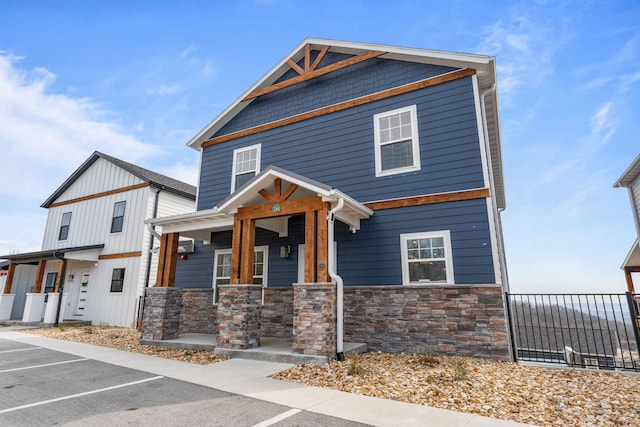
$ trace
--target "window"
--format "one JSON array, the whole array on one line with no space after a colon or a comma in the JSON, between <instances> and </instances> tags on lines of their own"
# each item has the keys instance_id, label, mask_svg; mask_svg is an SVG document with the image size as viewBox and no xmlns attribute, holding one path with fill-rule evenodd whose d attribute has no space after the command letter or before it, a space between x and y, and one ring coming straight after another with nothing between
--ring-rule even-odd
<instances>
[{"instance_id":1,"label":"window","mask_svg":"<svg viewBox=\"0 0 640 427\"><path fill-rule=\"evenodd\" d=\"M401 245L403 285L413 284L440 283L454 284L453 265L451 251L450 231L446 230L445 231L418 233L404 234L400 235Z\"/></svg>"},{"instance_id":2,"label":"window","mask_svg":"<svg viewBox=\"0 0 640 427\"><path fill-rule=\"evenodd\" d=\"M124 278L125 272L125 268L114 268L112 274L110 292L115 293L122 293L123 291Z\"/></svg>"},{"instance_id":3,"label":"window","mask_svg":"<svg viewBox=\"0 0 640 427\"><path fill-rule=\"evenodd\" d=\"M231 192L233 192L239 188L257 174L260 168L261 144L251 146L234 150L233 157Z\"/></svg>"},{"instance_id":4,"label":"window","mask_svg":"<svg viewBox=\"0 0 640 427\"><path fill-rule=\"evenodd\" d=\"M375 162L376 166L376 176L382 176L420 170L420 155L419 150L416 105L408 107L374 115Z\"/></svg>"},{"instance_id":5,"label":"window","mask_svg":"<svg viewBox=\"0 0 640 427\"><path fill-rule=\"evenodd\" d=\"M214 260L214 278L213 282L214 292L214 302L217 302L217 285L230 284L231 256L231 249L224 249L220 250L216 250ZM253 284L261 284L266 287L267 279L268 251L268 246L260 246L255 248L254 257L254 271Z\"/></svg>"},{"instance_id":6,"label":"window","mask_svg":"<svg viewBox=\"0 0 640 427\"><path fill-rule=\"evenodd\" d=\"M111 227L111 233L122 232L123 226L124 216L126 204L126 201L123 201L115 203L114 207L112 220Z\"/></svg>"},{"instance_id":7,"label":"window","mask_svg":"<svg viewBox=\"0 0 640 427\"><path fill-rule=\"evenodd\" d=\"M71 212L67 212L62 215L62 219L59 234L58 240L67 240L69 231L71 217L72 213Z\"/></svg>"},{"instance_id":8,"label":"window","mask_svg":"<svg viewBox=\"0 0 640 427\"><path fill-rule=\"evenodd\" d=\"M57 279L57 272L49 272L51 273L47 273L44 290L44 293L52 293L55 291L55 287Z\"/></svg>"}]
</instances>

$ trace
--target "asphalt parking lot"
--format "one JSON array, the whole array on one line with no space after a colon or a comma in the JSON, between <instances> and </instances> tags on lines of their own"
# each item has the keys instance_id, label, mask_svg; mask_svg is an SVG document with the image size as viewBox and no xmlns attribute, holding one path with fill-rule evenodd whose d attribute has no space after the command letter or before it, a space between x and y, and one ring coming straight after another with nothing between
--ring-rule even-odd
<instances>
[{"instance_id":1,"label":"asphalt parking lot","mask_svg":"<svg viewBox=\"0 0 640 427\"><path fill-rule=\"evenodd\" d=\"M361 424L233 394L219 390L69 354L5 339L0 339L0 426L93 425L154 425L171 426L198 425L221 426L363 426Z\"/></svg>"}]
</instances>

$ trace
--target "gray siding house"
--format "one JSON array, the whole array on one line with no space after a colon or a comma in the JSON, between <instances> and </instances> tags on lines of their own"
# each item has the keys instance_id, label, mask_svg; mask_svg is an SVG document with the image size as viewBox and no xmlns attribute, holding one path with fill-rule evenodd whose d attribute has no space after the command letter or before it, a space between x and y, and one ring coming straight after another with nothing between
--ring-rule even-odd
<instances>
[{"instance_id":1,"label":"gray siding house","mask_svg":"<svg viewBox=\"0 0 640 427\"><path fill-rule=\"evenodd\" d=\"M162 234L157 288L147 290L142 339L169 339L188 332L217 333L217 347L243 349L259 346L261 337L290 338L294 352L341 358L343 341L367 342L369 348L387 351L428 352L509 359L509 344L503 296L508 287L500 215L505 206L496 82L495 57L320 39L306 39L187 143L200 152L201 161L196 212L146 221ZM197 239L194 252L178 258L176 243L183 238Z\"/></svg>"}]
</instances>

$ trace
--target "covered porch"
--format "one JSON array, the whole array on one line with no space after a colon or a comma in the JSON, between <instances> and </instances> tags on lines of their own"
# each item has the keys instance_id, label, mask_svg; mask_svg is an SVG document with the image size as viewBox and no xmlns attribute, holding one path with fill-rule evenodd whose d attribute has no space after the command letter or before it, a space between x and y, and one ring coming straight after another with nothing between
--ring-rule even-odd
<instances>
[{"instance_id":1,"label":"covered porch","mask_svg":"<svg viewBox=\"0 0 640 427\"><path fill-rule=\"evenodd\" d=\"M160 250L156 287L147 289L143 322L143 341L163 341L179 339L181 314L176 313L177 306L185 306L182 293L175 285L179 238L190 238L210 242L214 232L231 231L230 263L228 280L213 287L210 301L213 308L206 308L211 323L215 322L216 352L245 351L266 345L267 338L261 328L265 298L280 298L284 295L292 300L293 312L290 343L280 345L290 345L291 353L325 358L343 354L345 347L342 337L342 280L335 270L335 247L334 242L334 219L344 222L354 234L360 227L360 221L372 215L373 211L336 189L276 167L268 167L212 209L165 218L146 220L150 228L162 227ZM304 218L304 236L303 279L286 288L266 288L254 277L256 228L261 228L287 236L290 218ZM278 309L278 303L268 304L268 310Z\"/></svg>"}]
</instances>

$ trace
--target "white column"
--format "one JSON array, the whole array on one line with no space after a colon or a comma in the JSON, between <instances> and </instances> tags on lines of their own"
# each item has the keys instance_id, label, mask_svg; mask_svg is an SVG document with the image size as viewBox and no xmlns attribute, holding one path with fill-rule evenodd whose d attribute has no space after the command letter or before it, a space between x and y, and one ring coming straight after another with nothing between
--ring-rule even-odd
<instances>
[{"instance_id":1,"label":"white column","mask_svg":"<svg viewBox=\"0 0 640 427\"><path fill-rule=\"evenodd\" d=\"M43 323L55 323L55 319L58 306L59 293L48 293L48 299L45 313ZM63 319L66 306L66 302L68 294L64 293L62 299L62 303L60 307L60 314L57 321L62 321Z\"/></svg>"},{"instance_id":2,"label":"white column","mask_svg":"<svg viewBox=\"0 0 640 427\"><path fill-rule=\"evenodd\" d=\"M25 322L38 322L42 320L42 313L46 294L42 293L26 293L26 298L22 321Z\"/></svg>"},{"instance_id":3,"label":"white column","mask_svg":"<svg viewBox=\"0 0 640 427\"><path fill-rule=\"evenodd\" d=\"M15 294L0 294L0 320L9 320L11 316L12 309L15 296Z\"/></svg>"}]
</instances>

